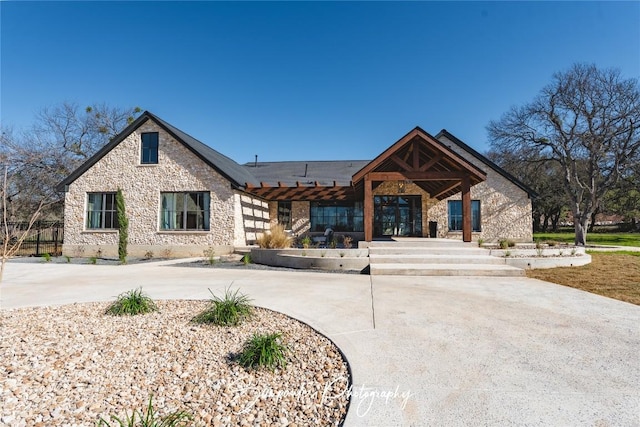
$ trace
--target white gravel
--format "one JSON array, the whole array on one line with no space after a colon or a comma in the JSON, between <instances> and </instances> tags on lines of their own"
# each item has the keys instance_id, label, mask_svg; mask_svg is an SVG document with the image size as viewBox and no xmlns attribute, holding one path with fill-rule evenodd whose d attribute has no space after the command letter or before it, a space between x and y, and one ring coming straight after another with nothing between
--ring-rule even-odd
<instances>
[{"instance_id":1,"label":"white gravel","mask_svg":"<svg viewBox=\"0 0 640 427\"><path fill-rule=\"evenodd\" d=\"M337 425L343 422L347 410L350 381L347 364L335 345L309 327L284 315L263 309L256 309L253 319L237 327L221 327L189 323L191 318L206 307L207 301L158 301L160 312L138 316L116 317L104 314L107 303L76 304L56 307L1 310L0 374L2 410L0 425L19 426L93 426L100 417L121 416L146 407L152 395L154 406L161 414L184 409L195 417L193 425L305 426L310 425ZM239 353L245 341L256 333L280 332L291 351L287 368L275 370L246 370L233 361L233 355Z\"/></svg>"}]
</instances>

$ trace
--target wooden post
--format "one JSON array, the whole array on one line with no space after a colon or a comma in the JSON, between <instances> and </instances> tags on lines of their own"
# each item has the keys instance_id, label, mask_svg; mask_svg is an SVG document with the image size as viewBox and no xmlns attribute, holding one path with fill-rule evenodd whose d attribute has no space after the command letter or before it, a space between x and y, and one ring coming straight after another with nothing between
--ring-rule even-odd
<instances>
[{"instance_id":1,"label":"wooden post","mask_svg":"<svg viewBox=\"0 0 640 427\"><path fill-rule=\"evenodd\" d=\"M463 223L462 221L463 241L466 242L472 242L472 222L471 205L470 184L470 180L469 176L465 176L462 180L462 207Z\"/></svg>"},{"instance_id":2,"label":"wooden post","mask_svg":"<svg viewBox=\"0 0 640 427\"><path fill-rule=\"evenodd\" d=\"M364 223L365 241L371 242L373 238L373 206L372 183L368 173L364 178L364 201L363 205L364 211Z\"/></svg>"}]
</instances>

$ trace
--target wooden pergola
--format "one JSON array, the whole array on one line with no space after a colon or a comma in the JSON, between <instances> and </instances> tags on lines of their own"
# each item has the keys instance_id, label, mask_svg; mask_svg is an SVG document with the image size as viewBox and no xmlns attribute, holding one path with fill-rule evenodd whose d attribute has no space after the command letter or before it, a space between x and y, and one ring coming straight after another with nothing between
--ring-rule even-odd
<instances>
[{"instance_id":1,"label":"wooden pergola","mask_svg":"<svg viewBox=\"0 0 640 427\"><path fill-rule=\"evenodd\" d=\"M463 241L470 242L472 238L472 221L470 187L486 180L486 173L457 154L448 147L417 126L353 176L353 185L356 193L363 194L365 241L373 240L373 213L374 209L373 190L375 186L386 181L410 181L419 186L433 198L440 200L462 192L462 212L463 218L462 227Z\"/></svg>"}]
</instances>

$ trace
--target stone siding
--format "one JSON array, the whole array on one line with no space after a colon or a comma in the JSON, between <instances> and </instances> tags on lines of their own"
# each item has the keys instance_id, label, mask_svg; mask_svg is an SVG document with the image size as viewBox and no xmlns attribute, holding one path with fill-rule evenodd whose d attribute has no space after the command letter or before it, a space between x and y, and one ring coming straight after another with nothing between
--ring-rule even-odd
<instances>
[{"instance_id":1,"label":"stone siding","mask_svg":"<svg viewBox=\"0 0 640 427\"><path fill-rule=\"evenodd\" d=\"M65 196L65 232L64 253L74 257L81 253L85 256L94 256L99 249L104 256L117 256L118 231L97 231L85 229L87 197L88 192L114 192L121 188L124 196L129 222L129 255L142 256L151 251L154 256L203 256L203 250L212 247L219 253L231 252L237 242L235 234L236 198L238 193L232 189L229 181L217 173L194 154L149 119L71 184ZM210 191L210 231L159 231L160 203L160 193L165 192ZM159 132L158 165L140 165L141 136L142 132Z\"/></svg>"},{"instance_id":2,"label":"stone siding","mask_svg":"<svg viewBox=\"0 0 640 427\"><path fill-rule=\"evenodd\" d=\"M497 241L501 239L509 239L520 242L529 242L533 240L532 206L531 200L526 192L479 160L443 136L440 141L457 153L487 173L487 180L471 188L471 200L480 200L481 210L481 232L473 232L473 240L482 239L486 241ZM448 200L461 200L461 193L458 194L441 201L429 208L428 215L430 221L438 221L438 237L462 239L462 231L448 232Z\"/></svg>"}]
</instances>

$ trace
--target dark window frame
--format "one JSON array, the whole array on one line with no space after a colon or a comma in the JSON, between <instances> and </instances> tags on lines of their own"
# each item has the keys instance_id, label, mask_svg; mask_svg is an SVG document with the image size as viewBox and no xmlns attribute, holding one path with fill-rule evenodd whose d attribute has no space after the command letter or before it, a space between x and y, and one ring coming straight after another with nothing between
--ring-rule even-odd
<instances>
[{"instance_id":1,"label":"dark window frame","mask_svg":"<svg viewBox=\"0 0 640 427\"><path fill-rule=\"evenodd\" d=\"M329 227L336 232L364 232L364 217L363 202L359 201L344 202L340 201L311 201L309 215L310 223L310 231L315 232L324 232L327 227Z\"/></svg>"},{"instance_id":2,"label":"dark window frame","mask_svg":"<svg viewBox=\"0 0 640 427\"><path fill-rule=\"evenodd\" d=\"M118 228L116 200L115 201L116 192L88 192L87 197L85 225L87 230L113 230ZM92 202L92 198L97 196L99 196L99 209L90 209L95 206L97 201Z\"/></svg>"},{"instance_id":3,"label":"dark window frame","mask_svg":"<svg viewBox=\"0 0 640 427\"><path fill-rule=\"evenodd\" d=\"M183 192L161 192L160 197L160 231L182 231L186 232L201 231L210 231L211 199L210 192L206 191L185 191ZM172 199L174 199L175 206L168 206ZM176 209L169 209L172 207Z\"/></svg>"},{"instance_id":4,"label":"dark window frame","mask_svg":"<svg viewBox=\"0 0 640 427\"><path fill-rule=\"evenodd\" d=\"M287 230L292 230L292 201L278 201L277 212L277 220L278 224L282 225Z\"/></svg>"},{"instance_id":5,"label":"dark window frame","mask_svg":"<svg viewBox=\"0 0 640 427\"><path fill-rule=\"evenodd\" d=\"M447 206L447 213L448 231L462 231L462 200L449 200ZM471 200L472 226L472 232L482 232L481 211L481 200Z\"/></svg>"},{"instance_id":6,"label":"dark window frame","mask_svg":"<svg viewBox=\"0 0 640 427\"><path fill-rule=\"evenodd\" d=\"M146 132L141 134L141 152L140 163L144 165L158 164L159 150L159 132Z\"/></svg>"}]
</instances>

